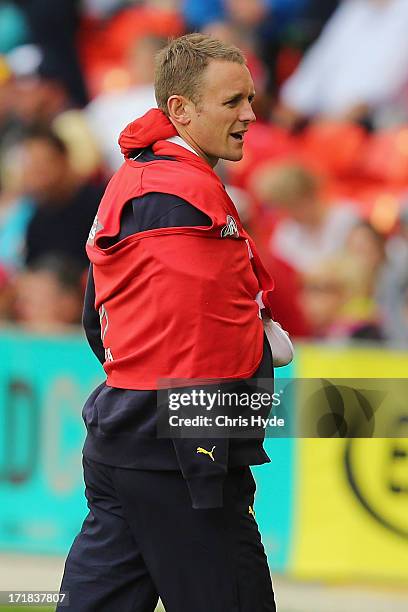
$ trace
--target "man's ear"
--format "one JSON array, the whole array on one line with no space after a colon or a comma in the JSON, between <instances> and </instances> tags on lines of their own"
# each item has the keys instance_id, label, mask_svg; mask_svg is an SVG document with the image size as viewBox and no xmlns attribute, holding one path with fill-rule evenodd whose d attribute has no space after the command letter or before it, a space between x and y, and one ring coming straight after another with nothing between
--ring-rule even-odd
<instances>
[{"instance_id":1,"label":"man's ear","mask_svg":"<svg viewBox=\"0 0 408 612\"><path fill-rule=\"evenodd\" d=\"M167 103L169 115L169 117L176 126L186 126L190 123L191 119L192 103L183 96L179 95L174 95L169 98Z\"/></svg>"}]
</instances>

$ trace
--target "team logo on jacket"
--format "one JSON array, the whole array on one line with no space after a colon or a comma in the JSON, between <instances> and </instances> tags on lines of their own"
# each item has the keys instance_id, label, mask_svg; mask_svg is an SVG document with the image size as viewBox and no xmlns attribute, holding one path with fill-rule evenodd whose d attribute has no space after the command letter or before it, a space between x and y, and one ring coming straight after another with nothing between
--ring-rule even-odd
<instances>
[{"instance_id":1,"label":"team logo on jacket","mask_svg":"<svg viewBox=\"0 0 408 612\"><path fill-rule=\"evenodd\" d=\"M99 309L100 330L102 343L104 343L105 337L109 327L109 323L108 314L103 303ZM111 350L108 346L105 350L105 362L113 361L113 358Z\"/></svg>"},{"instance_id":2,"label":"team logo on jacket","mask_svg":"<svg viewBox=\"0 0 408 612\"><path fill-rule=\"evenodd\" d=\"M99 221L97 216L95 216L88 238L87 243L92 246L94 245L95 237L97 232L104 228L103 227L103 226Z\"/></svg>"},{"instance_id":3,"label":"team logo on jacket","mask_svg":"<svg viewBox=\"0 0 408 612\"><path fill-rule=\"evenodd\" d=\"M221 233L221 237L224 238L229 237L229 236L237 238L239 237L239 233L237 224L235 220L231 215L227 215L226 221L227 221L226 225L222 228Z\"/></svg>"},{"instance_id":4,"label":"team logo on jacket","mask_svg":"<svg viewBox=\"0 0 408 612\"><path fill-rule=\"evenodd\" d=\"M105 339L105 338L109 325L109 321L107 312L105 307L103 303L99 309L99 315L100 325L101 337L102 343Z\"/></svg>"}]
</instances>

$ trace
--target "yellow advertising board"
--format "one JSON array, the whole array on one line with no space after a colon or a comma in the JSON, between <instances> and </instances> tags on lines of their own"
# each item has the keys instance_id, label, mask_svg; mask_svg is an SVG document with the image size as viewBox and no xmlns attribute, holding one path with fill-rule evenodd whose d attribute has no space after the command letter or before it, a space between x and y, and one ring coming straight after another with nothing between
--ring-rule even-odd
<instances>
[{"instance_id":1,"label":"yellow advertising board","mask_svg":"<svg viewBox=\"0 0 408 612\"><path fill-rule=\"evenodd\" d=\"M296 445L295 468L295 485L293 546L289 565L291 573L300 578L308 579L359 580L391 580L408 584L408 438L403 436L394 438L300 439ZM340 351L321 346L303 347L298 353L298 375L304 378L314 377L395 379L408 377L408 354L366 349L344 349ZM408 435L408 396L398 403L397 416L401 434Z\"/></svg>"}]
</instances>

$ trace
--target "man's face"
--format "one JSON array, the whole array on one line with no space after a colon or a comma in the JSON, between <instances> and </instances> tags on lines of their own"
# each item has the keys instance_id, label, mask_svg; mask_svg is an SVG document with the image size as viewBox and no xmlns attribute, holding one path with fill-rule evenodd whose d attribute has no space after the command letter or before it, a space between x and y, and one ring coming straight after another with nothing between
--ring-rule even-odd
<instances>
[{"instance_id":1,"label":"man's face","mask_svg":"<svg viewBox=\"0 0 408 612\"><path fill-rule=\"evenodd\" d=\"M26 193L36 199L39 204L57 198L68 172L68 162L66 157L60 153L52 146L44 140L27 140L24 146L22 160L23 184L23 188Z\"/></svg>"},{"instance_id":2,"label":"man's face","mask_svg":"<svg viewBox=\"0 0 408 612\"><path fill-rule=\"evenodd\" d=\"M37 271L25 271L18 276L16 282L15 313L18 319L28 328L35 331L57 331L64 325L76 323L80 320L81 302L77 291L62 288L54 274L46 269Z\"/></svg>"},{"instance_id":3,"label":"man's face","mask_svg":"<svg viewBox=\"0 0 408 612\"><path fill-rule=\"evenodd\" d=\"M203 153L213 167L219 158L238 162L242 157L245 134L250 124L256 120L251 106L255 94L253 82L247 66L227 61L212 60L206 68L202 76L200 84L200 99L196 105L189 103L189 109L190 121L185 130L192 142L194 147Z\"/></svg>"}]
</instances>

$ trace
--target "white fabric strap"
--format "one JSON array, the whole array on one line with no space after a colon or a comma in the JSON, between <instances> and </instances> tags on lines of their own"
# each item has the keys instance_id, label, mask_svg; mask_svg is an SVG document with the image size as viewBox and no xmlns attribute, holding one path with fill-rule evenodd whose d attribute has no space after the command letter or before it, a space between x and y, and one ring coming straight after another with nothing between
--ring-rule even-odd
<instances>
[{"instance_id":1,"label":"white fabric strap","mask_svg":"<svg viewBox=\"0 0 408 612\"><path fill-rule=\"evenodd\" d=\"M188 144L179 136L177 135L166 139L166 140L171 143L176 144L190 151L196 155L198 156L198 153Z\"/></svg>"}]
</instances>

